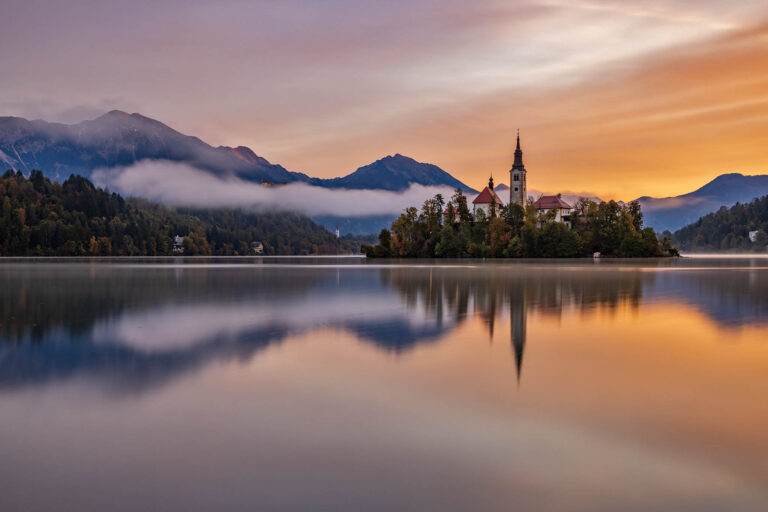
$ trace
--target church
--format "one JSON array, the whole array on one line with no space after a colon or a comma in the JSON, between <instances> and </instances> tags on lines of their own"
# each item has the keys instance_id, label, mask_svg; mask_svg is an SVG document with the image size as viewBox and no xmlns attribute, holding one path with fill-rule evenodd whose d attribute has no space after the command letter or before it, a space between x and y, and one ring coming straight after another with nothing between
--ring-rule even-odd
<instances>
[{"instance_id":1,"label":"church","mask_svg":"<svg viewBox=\"0 0 768 512\"><path fill-rule=\"evenodd\" d=\"M533 202L527 195L527 173L523 161L523 153L521 149L519 130L518 129L516 148L514 154L514 159L512 167L509 171L510 178L509 195L509 200L506 204L517 203L524 208L531 203L536 209L538 213L545 213L554 209L556 213L555 220L559 222L570 222L570 216L573 210L572 206L562 200L559 196L541 196ZM494 189L494 183L492 175L488 184L473 201L473 214L477 214L479 210L483 210L484 214L488 215L493 207L497 210L505 204L502 200Z\"/></svg>"}]
</instances>

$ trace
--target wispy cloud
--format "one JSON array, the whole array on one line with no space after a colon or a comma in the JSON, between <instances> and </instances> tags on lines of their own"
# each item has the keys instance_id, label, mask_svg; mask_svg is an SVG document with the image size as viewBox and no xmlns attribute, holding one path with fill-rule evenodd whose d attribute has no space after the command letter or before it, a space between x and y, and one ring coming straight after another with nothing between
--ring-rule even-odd
<instances>
[{"instance_id":1,"label":"wispy cloud","mask_svg":"<svg viewBox=\"0 0 768 512\"><path fill-rule=\"evenodd\" d=\"M359 216L392 214L396 215L409 206L420 206L427 199L439 193L448 199L453 191L446 187L429 187L413 185L403 192L368 190L329 189L298 183L277 187L266 187L236 178L219 178L210 173L179 163L155 160L144 160L132 166L123 168L100 169L93 173L93 181L101 186L106 186L125 195L149 198L169 205L214 208L220 207L278 211L296 211L311 215L336 215L353 217Z\"/></svg>"},{"instance_id":2,"label":"wispy cloud","mask_svg":"<svg viewBox=\"0 0 768 512\"><path fill-rule=\"evenodd\" d=\"M118 0L111 2L6 0L0 26L0 113L70 120L104 104L92 98L120 98L107 107L141 112L215 145L247 145L271 161L329 178L386 153L412 154L450 170L467 183L483 182L491 169L498 172L508 165L515 127L523 128L531 161L531 185L547 190L588 188L604 196L668 195L682 192L723 170L758 171L754 166L766 162L759 150L767 125L765 109L766 30L757 24L768 17L764 0L729 2L722 0L476 0L422 0L382 2L377 0L298 0L241 2ZM728 131L730 151L715 152L716 161L703 162L714 130ZM599 179L601 188L581 182Z\"/></svg>"}]
</instances>

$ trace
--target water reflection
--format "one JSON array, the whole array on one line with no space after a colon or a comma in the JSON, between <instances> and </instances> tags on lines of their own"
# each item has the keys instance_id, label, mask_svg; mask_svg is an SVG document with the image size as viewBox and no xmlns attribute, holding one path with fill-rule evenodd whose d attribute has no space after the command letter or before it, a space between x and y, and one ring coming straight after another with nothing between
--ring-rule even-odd
<instances>
[{"instance_id":1,"label":"water reflection","mask_svg":"<svg viewBox=\"0 0 768 512\"><path fill-rule=\"evenodd\" d=\"M723 328L736 328L768 322L768 273L762 267L737 261L725 266L718 260L717 265L704 266L702 262L618 264L526 264L450 266L319 266L265 265L253 266L199 265L195 266L80 264L7 264L0 266L0 386L4 391L82 376L95 379L106 389L119 392L146 391L218 360L245 360L291 336L328 328L351 333L360 341L396 355L439 340L471 318L483 318L491 340L501 321L507 325L517 380L522 377L528 316L541 315L556 321L565 311L581 315L612 314L625 307L631 311L656 302L685 304L696 308Z\"/></svg>"},{"instance_id":2,"label":"water reflection","mask_svg":"<svg viewBox=\"0 0 768 512\"><path fill-rule=\"evenodd\" d=\"M663 262L481 264L467 261L446 265L196 265L0 264L0 453L0 510L446 510L523 510L764 511L768 502L767 380L766 269L756 264Z\"/></svg>"}]
</instances>

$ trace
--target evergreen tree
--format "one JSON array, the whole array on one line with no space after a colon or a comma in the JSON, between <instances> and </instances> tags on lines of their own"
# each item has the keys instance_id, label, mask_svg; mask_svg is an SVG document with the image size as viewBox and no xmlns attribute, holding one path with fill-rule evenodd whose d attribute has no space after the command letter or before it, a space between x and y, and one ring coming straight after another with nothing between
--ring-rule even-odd
<instances>
[{"instance_id":1,"label":"evergreen tree","mask_svg":"<svg viewBox=\"0 0 768 512\"><path fill-rule=\"evenodd\" d=\"M175 210L141 199L126 200L117 194L97 188L86 178L73 175L62 183L52 182L39 171L32 171L28 180L19 172L7 171L0 180L0 256L75 256L170 255L175 235L184 236L185 255L224 255L247 254L252 243L258 241L263 242L265 254L287 254L336 253L340 244L333 235L304 216L293 213L274 213L260 214L238 210ZM357 252L358 243L351 239L341 239L341 249L345 252Z\"/></svg>"}]
</instances>

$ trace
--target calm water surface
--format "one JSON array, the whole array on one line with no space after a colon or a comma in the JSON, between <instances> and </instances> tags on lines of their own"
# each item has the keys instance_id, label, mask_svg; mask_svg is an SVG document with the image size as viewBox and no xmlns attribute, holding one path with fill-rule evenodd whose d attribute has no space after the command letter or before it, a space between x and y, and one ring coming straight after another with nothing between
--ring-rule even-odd
<instances>
[{"instance_id":1,"label":"calm water surface","mask_svg":"<svg viewBox=\"0 0 768 512\"><path fill-rule=\"evenodd\" d=\"M538 510L589 511L768 511L768 258L620 262L564 261L497 264L477 262L395 265L328 259L125 260L60 262L15 260L0 262L0 510L133 511L137 510L482 511Z\"/></svg>"}]
</instances>

